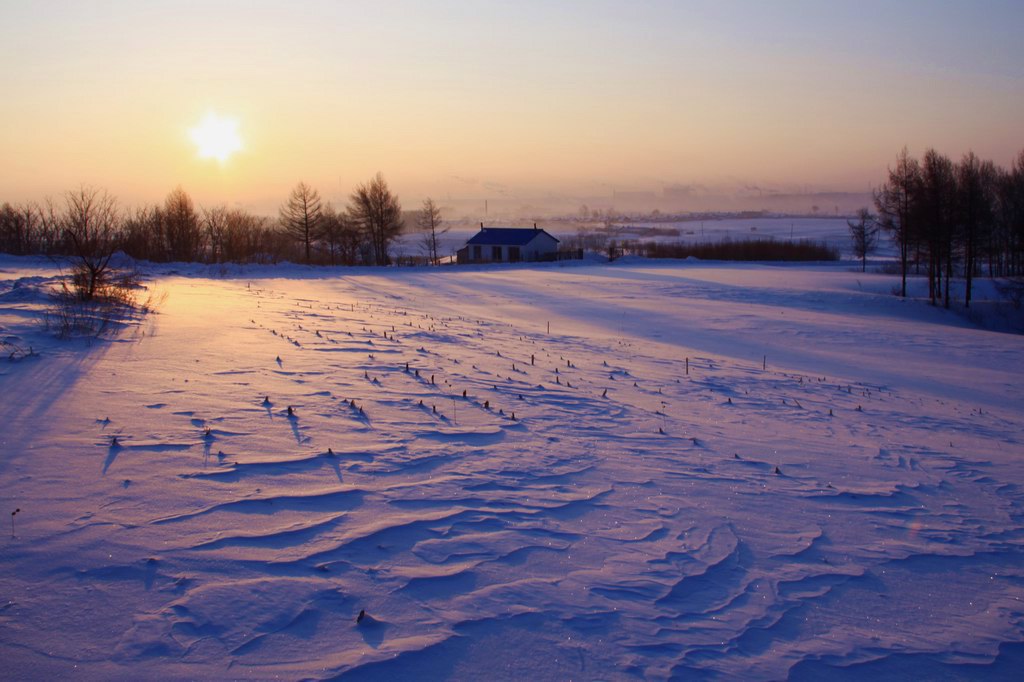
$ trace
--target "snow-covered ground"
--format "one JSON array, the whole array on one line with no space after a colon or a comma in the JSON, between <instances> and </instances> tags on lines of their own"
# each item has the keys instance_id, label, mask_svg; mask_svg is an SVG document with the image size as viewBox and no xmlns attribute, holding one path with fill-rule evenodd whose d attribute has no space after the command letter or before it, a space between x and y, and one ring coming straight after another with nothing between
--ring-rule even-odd
<instances>
[{"instance_id":1,"label":"snow-covered ground","mask_svg":"<svg viewBox=\"0 0 1024 682\"><path fill-rule=\"evenodd\" d=\"M893 276L854 273L850 264L794 266L642 262L434 269L150 268L146 285L166 297L158 312L128 324L114 340L56 342L33 322L53 271L44 261L0 258L0 336L39 355L0 364L0 487L5 517L20 508L0 554L0 671L5 679L69 677L139 679L252 678L438 679L620 679L624 678L827 679L1016 678L1024 662L1024 337L979 330L950 313L892 297Z\"/></svg>"}]
</instances>

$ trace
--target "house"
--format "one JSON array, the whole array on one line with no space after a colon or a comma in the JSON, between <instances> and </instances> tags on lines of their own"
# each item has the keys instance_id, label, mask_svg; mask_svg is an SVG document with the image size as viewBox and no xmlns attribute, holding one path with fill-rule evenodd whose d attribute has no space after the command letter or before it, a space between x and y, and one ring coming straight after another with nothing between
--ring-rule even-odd
<instances>
[{"instance_id":1,"label":"house","mask_svg":"<svg viewBox=\"0 0 1024 682\"><path fill-rule=\"evenodd\" d=\"M471 263L538 261L558 259L558 248L559 240L534 224L534 228L485 227L481 224L481 230L467 242L465 246L457 251L457 260L458 264Z\"/></svg>"}]
</instances>

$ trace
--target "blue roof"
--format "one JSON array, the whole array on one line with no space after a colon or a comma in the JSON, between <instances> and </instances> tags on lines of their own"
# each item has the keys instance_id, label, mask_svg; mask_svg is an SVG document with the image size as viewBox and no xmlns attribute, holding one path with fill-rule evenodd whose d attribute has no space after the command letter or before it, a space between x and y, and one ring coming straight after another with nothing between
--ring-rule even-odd
<instances>
[{"instance_id":1,"label":"blue roof","mask_svg":"<svg viewBox=\"0 0 1024 682\"><path fill-rule=\"evenodd\" d=\"M557 242L560 241L542 229L530 228L511 228L490 227L480 229L482 230L466 242L470 245L490 245L513 246L523 246L527 244L539 235L544 234Z\"/></svg>"}]
</instances>

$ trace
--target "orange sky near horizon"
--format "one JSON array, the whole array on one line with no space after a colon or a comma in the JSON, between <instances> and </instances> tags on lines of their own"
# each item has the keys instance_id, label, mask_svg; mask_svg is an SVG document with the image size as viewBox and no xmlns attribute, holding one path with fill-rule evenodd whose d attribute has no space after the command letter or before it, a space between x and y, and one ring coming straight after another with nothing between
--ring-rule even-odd
<instances>
[{"instance_id":1,"label":"orange sky near horizon","mask_svg":"<svg viewBox=\"0 0 1024 682\"><path fill-rule=\"evenodd\" d=\"M126 203L158 201L179 183L201 204L224 203L272 212L299 179L318 187L325 198L342 204L353 186L381 170L410 209L427 194L456 201L503 197L525 203L556 196L569 208L590 197L610 196L613 189L659 191L669 184L699 185L728 192L742 187L864 191L878 182L902 145L918 154L931 145L955 158L970 149L1007 167L1024 147L1024 51L1014 35L1024 19L1024 8L1011 2L937 6L933 3L820 3L604 2L392 2L367 5L348 2L216 2L140 3L0 3L0 92L0 148L3 158L0 201L36 200L85 183L105 187ZM244 148L224 162L199 158L188 131L211 111L237 120Z\"/></svg>"}]
</instances>

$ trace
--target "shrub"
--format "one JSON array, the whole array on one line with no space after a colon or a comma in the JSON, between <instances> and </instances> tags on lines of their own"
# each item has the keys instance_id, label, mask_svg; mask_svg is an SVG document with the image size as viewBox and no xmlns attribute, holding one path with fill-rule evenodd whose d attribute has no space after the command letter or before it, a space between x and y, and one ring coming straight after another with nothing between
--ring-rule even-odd
<instances>
[{"instance_id":1,"label":"shrub","mask_svg":"<svg viewBox=\"0 0 1024 682\"><path fill-rule=\"evenodd\" d=\"M153 296L149 297L141 304L137 296L142 289L136 272L108 271L102 281L96 285L90 298L84 299L81 292L81 273L75 272L63 278L59 289L52 296L52 302L43 315L44 326L47 330L64 339L79 336L100 336L115 329L135 314L148 312L156 305Z\"/></svg>"}]
</instances>

